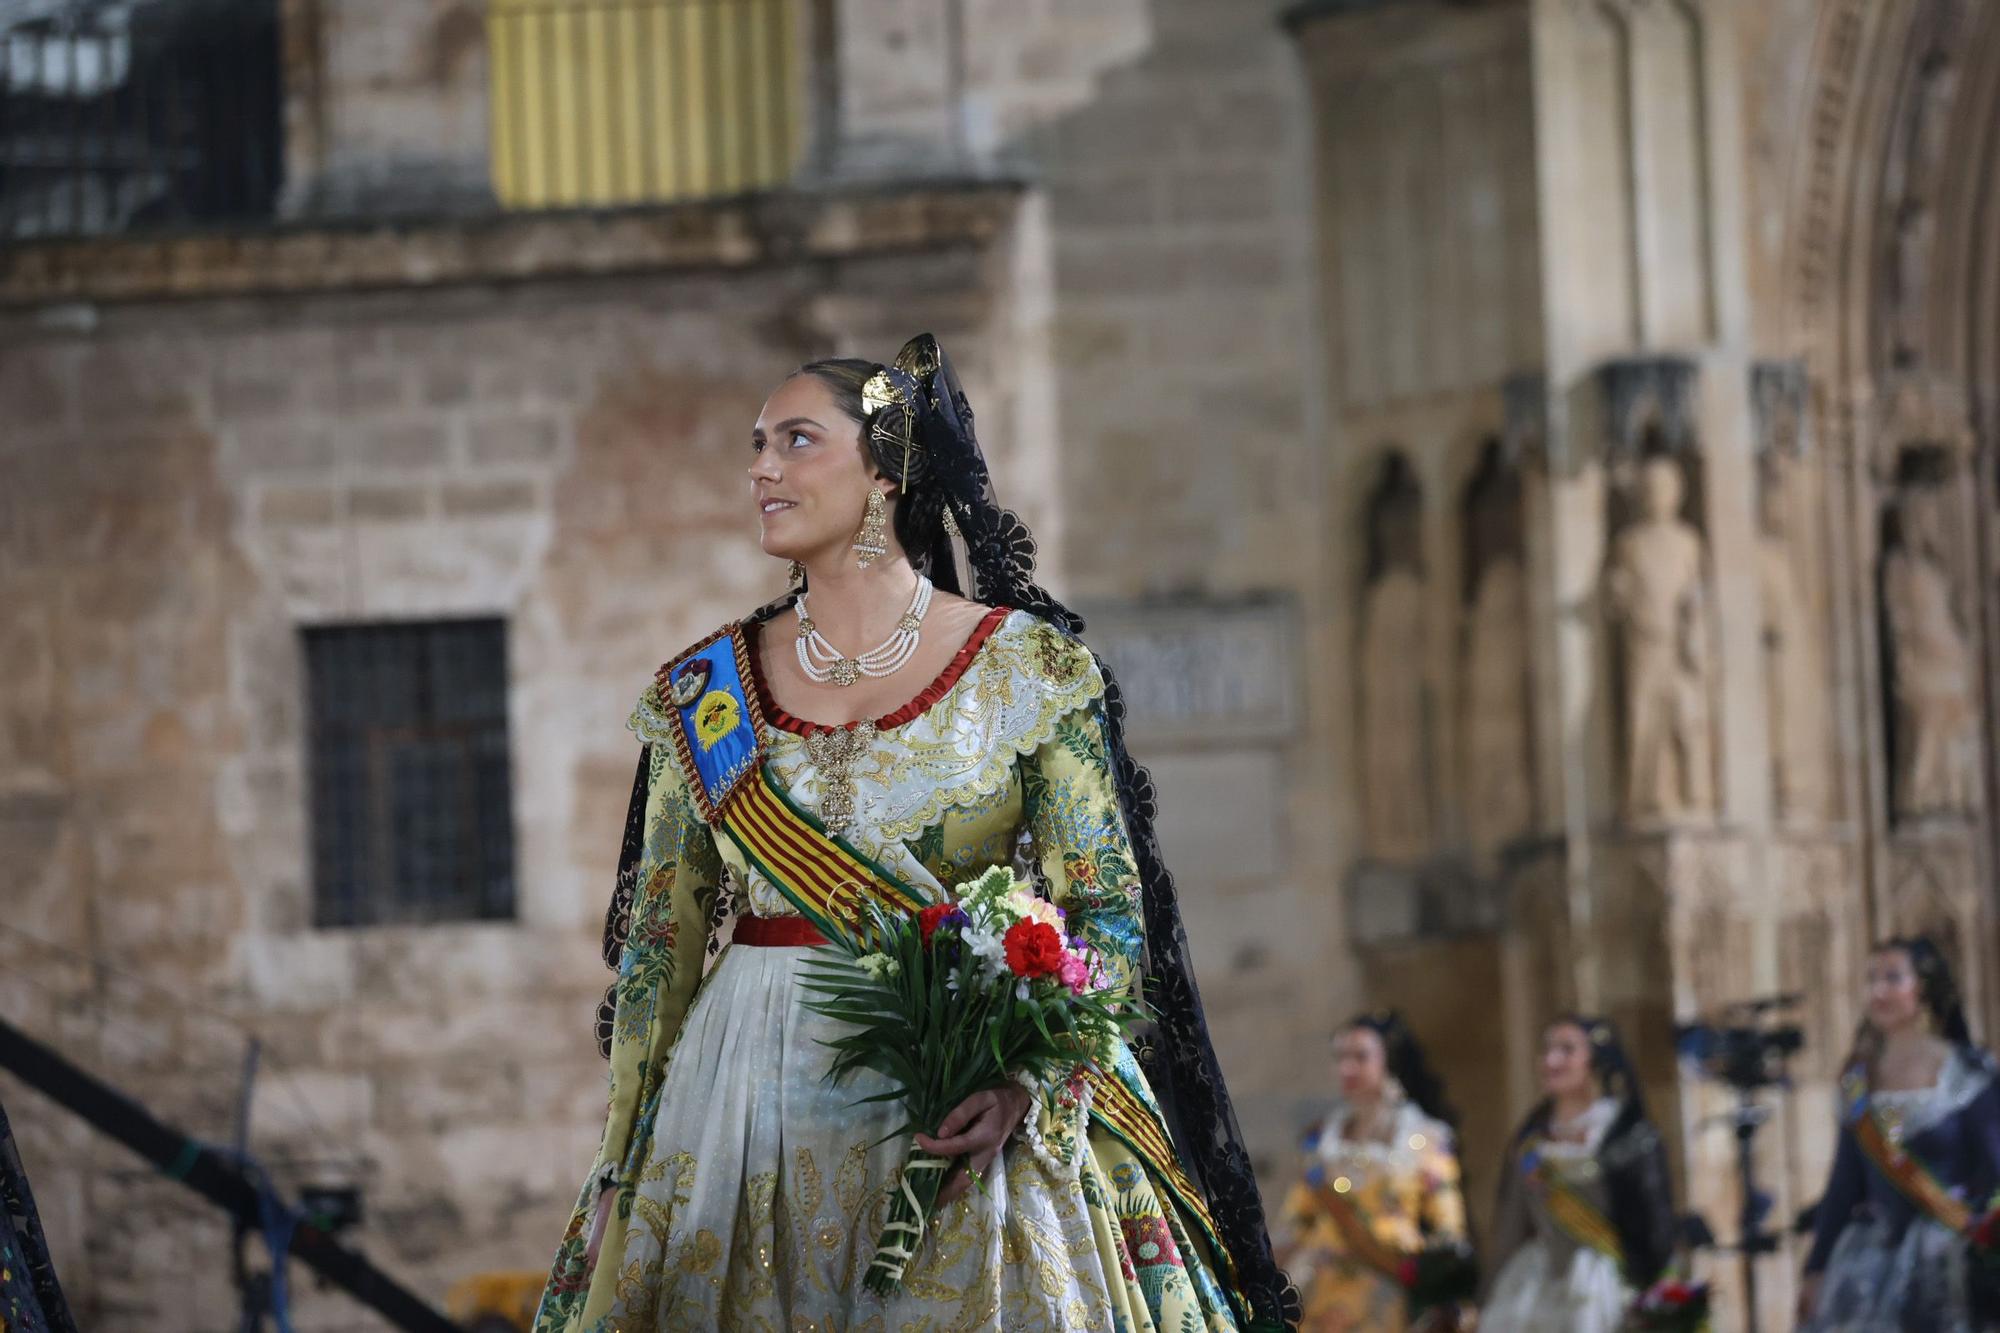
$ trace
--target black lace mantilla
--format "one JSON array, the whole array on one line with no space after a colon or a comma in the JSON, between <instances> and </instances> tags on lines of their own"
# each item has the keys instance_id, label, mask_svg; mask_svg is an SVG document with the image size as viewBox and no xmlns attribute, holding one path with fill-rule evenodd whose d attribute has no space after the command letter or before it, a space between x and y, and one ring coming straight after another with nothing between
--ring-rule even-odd
<instances>
[{"instance_id":1,"label":"black lace mantilla","mask_svg":"<svg viewBox=\"0 0 2000 1333\"><path fill-rule=\"evenodd\" d=\"M1155 830L1158 797L1148 771L1131 757L1125 743L1123 697L1109 667L1100 661L1106 683L1106 729L1124 811L1142 882L1146 964L1144 994L1154 1016L1155 1033L1138 1043L1142 1069L1161 1103L1180 1156L1203 1189L1258 1326L1295 1326L1301 1314L1300 1296L1275 1261L1254 1172L1208 1032L1171 873L1166 868Z\"/></svg>"},{"instance_id":2,"label":"black lace mantilla","mask_svg":"<svg viewBox=\"0 0 2000 1333\"><path fill-rule=\"evenodd\" d=\"M1273 1258L1261 1197L1205 1021L1173 881L1154 831L1158 798L1149 773L1130 756L1125 740L1125 707L1115 675L1099 660L1106 685L1105 726L1121 804L1142 884L1145 937L1143 993L1154 1017L1133 1039L1145 1076L1158 1097L1181 1161L1203 1191L1258 1329L1294 1326L1300 1317L1299 1296ZM923 465L906 479L904 502L914 506L911 558L941 587L989 605L1029 612L1076 638L1085 621L1034 581L1037 547L1018 514L999 505L974 429L973 413L937 340L925 333L906 344L894 366L915 376L923 392L913 409ZM642 753L628 818L617 884L606 918L603 954L615 971L629 921L643 831L649 756ZM609 1053L611 1004L609 991L597 1021L600 1049ZM963 545L970 587L959 586L953 528ZM755 612L753 619L766 619L791 605L790 594Z\"/></svg>"},{"instance_id":3,"label":"black lace mantilla","mask_svg":"<svg viewBox=\"0 0 2000 1333\"><path fill-rule=\"evenodd\" d=\"M0 1329L21 1333L77 1333L77 1327L60 1290L31 1192L4 1109L0 1107Z\"/></svg>"},{"instance_id":4,"label":"black lace mantilla","mask_svg":"<svg viewBox=\"0 0 2000 1333\"><path fill-rule=\"evenodd\" d=\"M651 767L651 745L641 748L624 828L614 890L606 910L601 951L604 964L615 973L621 968L625 941L630 928L644 837L644 822ZM608 986L597 1010L595 1032L600 1055L609 1059L614 1026L616 982Z\"/></svg>"}]
</instances>

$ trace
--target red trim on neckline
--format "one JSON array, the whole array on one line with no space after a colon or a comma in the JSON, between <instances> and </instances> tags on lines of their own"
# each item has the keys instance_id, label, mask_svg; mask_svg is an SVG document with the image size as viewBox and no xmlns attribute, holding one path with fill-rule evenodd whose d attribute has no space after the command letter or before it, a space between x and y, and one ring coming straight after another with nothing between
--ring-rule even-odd
<instances>
[{"instance_id":1,"label":"red trim on neckline","mask_svg":"<svg viewBox=\"0 0 2000 1333\"><path fill-rule=\"evenodd\" d=\"M983 617L954 657L922 692L899 708L875 721L877 730L889 730L914 720L936 704L960 679L993 633L1011 612L1011 607L994 607ZM752 681L767 724L774 728L802 735L819 731L850 730L859 725L859 721L835 725L819 723L797 717L777 705L770 694L761 659L764 631L769 622L758 625L757 643L749 655Z\"/></svg>"}]
</instances>

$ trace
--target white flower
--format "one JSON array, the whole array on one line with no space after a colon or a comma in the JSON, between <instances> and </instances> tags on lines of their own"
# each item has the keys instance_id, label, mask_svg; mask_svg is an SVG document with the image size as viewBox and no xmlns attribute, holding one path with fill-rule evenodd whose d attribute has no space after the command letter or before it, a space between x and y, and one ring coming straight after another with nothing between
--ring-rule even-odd
<instances>
[{"instance_id":1,"label":"white flower","mask_svg":"<svg viewBox=\"0 0 2000 1333\"><path fill-rule=\"evenodd\" d=\"M857 965L872 979L880 981L886 978L892 978L900 974L900 962L885 954L878 952L864 955L857 959Z\"/></svg>"},{"instance_id":2,"label":"white flower","mask_svg":"<svg viewBox=\"0 0 2000 1333\"><path fill-rule=\"evenodd\" d=\"M978 969L986 980L996 980L1008 975L1005 946L1001 933L987 927L982 923L973 922L961 928L961 939L977 961Z\"/></svg>"},{"instance_id":3,"label":"white flower","mask_svg":"<svg viewBox=\"0 0 2000 1333\"><path fill-rule=\"evenodd\" d=\"M1020 882L1009 867L1000 866L989 870L978 879L961 885L960 905L972 919L984 926L1004 928L1020 916L1020 912L1012 907L1008 900L1020 887Z\"/></svg>"}]
</instances>

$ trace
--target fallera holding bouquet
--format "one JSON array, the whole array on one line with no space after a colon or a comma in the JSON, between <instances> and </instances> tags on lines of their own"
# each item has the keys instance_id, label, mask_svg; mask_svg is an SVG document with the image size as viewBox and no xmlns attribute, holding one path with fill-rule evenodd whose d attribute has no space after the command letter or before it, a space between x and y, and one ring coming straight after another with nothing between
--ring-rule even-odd
<instances>
[{"instance_id":1,"label":"fallera holding bouquet","mask_svg":"<svg viewBox=\"0 0 2000 1333\"><path fill-rule=\"evenodd\" d=\"M812 362L780 382L744 435L744 513L786 594L671 656L640 696L629 723L642 742L603 950L617 977L598 1016L610 1072L608 1116L535 1316L536 1333L772 1327L1143 1327L1210 1333L1284 1328L1297 1301L1272 1261L1257 1187L1200 1007L1175 892L1154 832L1155 789L1125 749L1117 684L1081 640L1082 620L1033 581L1034 543L1019 517L997 504L965 394L935 338L913 338L889 365L844 357ZM726 535L705 529L672 549L701 558L658 569L661 598L746 585Z\"/></svg>"}]
</instances>

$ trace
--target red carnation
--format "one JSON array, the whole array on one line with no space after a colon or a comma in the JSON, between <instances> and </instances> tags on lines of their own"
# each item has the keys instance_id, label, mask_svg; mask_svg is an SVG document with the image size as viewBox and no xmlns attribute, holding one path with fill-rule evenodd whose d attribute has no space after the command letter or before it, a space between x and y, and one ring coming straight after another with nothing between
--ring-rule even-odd
<instances>
[{"instance_id":1,"label":"red carnation","mask_svg":"<svg viewBox=\"0 0 2000 1333\"><path fill-rule=\"evenodd\" d=\"M1663 1286L1660 1292L1661 1299L1672 1305L1678 1306L1687 1304L1695 1296L1691 1287L1679 1281L1670 1281Z\"/></svg>"},{"instance_id":2,"label":"red carnation","mask_svg":"<svg viewBox=\"0 0 2000 1333\"><path fill-rule=\"evenodd\" d=\"M919 914L919 921L922 943L927 947L944 918L954 910L953 904L942 903L925 907Z\"/></svg>"},{"instance_id":3,"label":"red carnation","mask_svg":"<svg viewBox=\"0 0 2000 1333\"><path fill-rule=\"evenodd\" d=\"M1043 922L1024 919L1015 923L1006 933L1003 940L1009 969L1016 975L1025 979L1053 975L1059 967L1063 954L1061 938L1055 929Z\"/></svg>"},{"instance_id":4,"label":"red carnation","mask_svg":"<svg viewBox=\"0 0 2000 1333\"><path fill-rule=\"evenodd\" d=\"M1413 1289L1417 1282L1419 1267L1415 1257L1404 1257L1398 1267L1398 1281L1403 1287Z\"/></svg>"}]
</instances>

